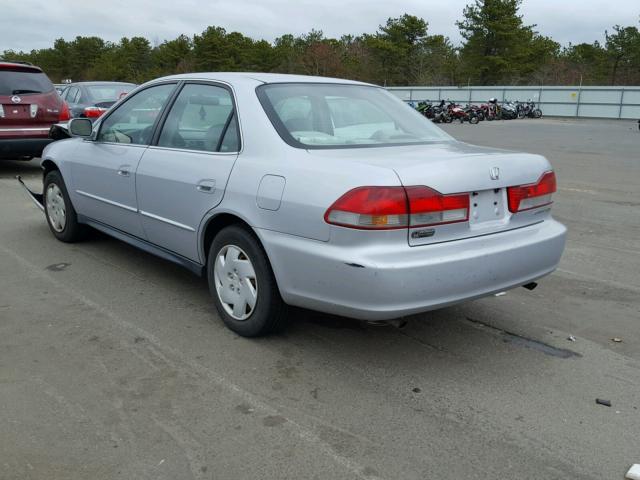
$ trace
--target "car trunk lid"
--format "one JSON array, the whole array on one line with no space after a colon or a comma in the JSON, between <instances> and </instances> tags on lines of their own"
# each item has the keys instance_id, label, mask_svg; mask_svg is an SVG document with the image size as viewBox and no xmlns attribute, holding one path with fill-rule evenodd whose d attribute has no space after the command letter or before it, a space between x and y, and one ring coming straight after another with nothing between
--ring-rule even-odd
<instances>
[{"instance_id":1,"label":"car trunk lid","mask_svg":"<svg viewBox=\"0 0 640 480\"><path fill-rule=\"evenodd\" d=\"M396 147L340 149L336 150L310 150L310 155L340 157L348 161L392 169L403 186L426 186L444 195L465 194L469 196L468 220L418 227L410 227L408 231L408 243L413 246L455 240L494 233L524 226L541 221L540 210L513 214L508 210L507 187L535 183L544 172L551 169L548 161L542 156L474 146L454 141L421 145Z\"/></svg>"}]
</instances>

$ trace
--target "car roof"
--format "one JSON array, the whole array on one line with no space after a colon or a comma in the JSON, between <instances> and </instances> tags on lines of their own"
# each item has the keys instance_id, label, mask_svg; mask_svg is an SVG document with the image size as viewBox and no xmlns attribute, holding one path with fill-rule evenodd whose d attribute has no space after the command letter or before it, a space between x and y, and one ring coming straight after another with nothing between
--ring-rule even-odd
<instances>
[{"instance_id":1,"label":"car roof","mask_svg":"<svg viewBox=\"0 0 640 480\"><path fill-rule=\"evenodd\" d=\"M31 64L24 62L16 62L4 61L0 60L0 70L5 69L17 70L37 72L43 72L40 68Z\"/></svg>"},{"instance_id":2,"label":"car roof","mask_svg":"<svg viewBox=\"0 0 640 480\"><path fill-rule=\"evenodd\" d=\"M66 84L61 85L69 86L73 85L78 86L89 86L112 85L129 85L136 86L136 84L128 82L110 81L83 81L79 82L73 82Z\"/></svg>"},{"instance_id":3,"label":"car roof","mask_svg":"<svg viewBox=\"0 0 640 480\"><path fill-rule=\"evenodd\" d=\"M156 79L157 80L173 79L176 80L214 80L232 83L232 82L242 80L252 80L264 83L332 83L362 85L372 85L367 83L344 79L317 76L271 73L249 72L203 72L199 73L179 74Z\"/></svg>"}]
</instances>

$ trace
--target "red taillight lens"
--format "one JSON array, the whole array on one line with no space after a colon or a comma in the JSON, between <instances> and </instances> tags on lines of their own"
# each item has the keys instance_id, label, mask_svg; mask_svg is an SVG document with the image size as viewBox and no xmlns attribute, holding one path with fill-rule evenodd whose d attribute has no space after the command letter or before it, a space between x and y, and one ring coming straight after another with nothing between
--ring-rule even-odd
<instances>
[{"instance_id":1,"label":"red taillight lens","mask_svg":"<svg viewBox=\"0 0 640 480\"><path fill-rule=\"evenodd\" d=\"M360 229L392 229L442 224L468 221L469 197L468 193L449 195L443 195L429 187L421 186L410 186L408 187L359 187L348 192L337 200L325 213L325 221L331 224Z\"/></svg>"},{"instance_id":2,"label":"red taillight lens","mask_svg":"<svg viewBox=\"0 0 640 480\"><path fill-rule=\"evenodd\" d=\"M554 171L550 171L544 173L537 183L533 184L510 187L507 188L509 210L513 213L524 211L548 205L552 203L552 195L556 190L556 179Z\"/></svg>"},{"instance_id":3,"label":"red taillight lens","mask_svg":"<svg viewBox=\"0 0 640 480\"><path fill-rule=\"evenodd\" d=\"M100 117L103 113L107 111L107 110L108 109L99 107L92 106L90 107L86 107L84 110L84 116L88 118L96 118Z\"/></svg>"},{"instance_id":4,"label":"red taillight lens","mask_svg":"<svg viewBox=\"0 0 640 480\"><path fill-rule=\"evenodd\" d=\"M428 187L422 186L411 186L406 188L409 201L410 211L410 227L418 227L460 222L464 222L468 220L469 205L469 193L444 195Z\"/></svg>"},{"instance_id":5,"label":"red taillight lens","mask_svg":"<svg viewBox=\"0 0 640 480\"><path fill-rule=\"evenodd\" d=\"M363 229L383 229L406 228L408 224L408 203L404 187L359 187L348 192L338 199L325 213L325 221L331 224Z\"/></svg>"},{"instance_id":6,"label":"red taillight lens","mask_svg":"<svg viewBox=\"0 0 640 480\"><path fill-rule=\"evenodd\" d=\"M69 121L70 117L70 113L69 108L66 102L64 100L63 103L59 116L59 122Z\"/></svg>"}]
</instances>

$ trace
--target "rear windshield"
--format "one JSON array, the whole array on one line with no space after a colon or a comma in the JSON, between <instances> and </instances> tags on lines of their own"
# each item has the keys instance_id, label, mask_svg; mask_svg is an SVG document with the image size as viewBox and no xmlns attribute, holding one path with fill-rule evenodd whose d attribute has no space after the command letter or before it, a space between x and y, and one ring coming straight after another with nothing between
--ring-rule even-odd
<instances>
[{"instance_id":1,"label":"rear windshield","mask_svg":"<svg viewBox=\"0 0 640 480\"><path fill-rule=\"evenodd\" d=\"M113 85L92 85L86 87L92 100L96 103L105 102L115 102L135 88L135 85L131 84L117 84Z\"/></svg>"},{"instance_id":2,"label":"rear windshield","mask_svg":"<svg viewBox=\"0 0 640 480\"><path fill-rule=\"evenodd\" d=\"M453 140L450 136L435 126L430 121L384 89L375 86L320 83L264 84L256 89L262 105L281 137L292 146L311 149L328 148L348 148L417 144Z\"/></svg>"},{"instance_id":3,"label":"rear windshield","mask_svg":"<svg viewBox=\"0 0 640 480\"><path fill-rule=\"evenodd\" d=\"M46 75L42 72L22 70L10 70L0 69L0 95L17 95L36 94L49 92L54 89L53 85Z\"/></svg>"}]
</instances>

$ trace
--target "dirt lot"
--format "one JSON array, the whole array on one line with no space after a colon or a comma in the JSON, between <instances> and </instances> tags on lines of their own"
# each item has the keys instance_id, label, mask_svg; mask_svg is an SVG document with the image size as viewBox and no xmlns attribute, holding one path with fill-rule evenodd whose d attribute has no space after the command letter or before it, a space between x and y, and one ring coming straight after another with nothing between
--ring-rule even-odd
<instances>
[{"instance_id":1,"label":"dirt lot","mask_svg":"<svg viewBox=\"0 0 640 480\"><path fill-rule=\"evenodd\" d=\"M530 292L524 289L411 318L405 328L365 326L354 321L301 311L287 334L258 340L242 339L223 327L216 315L204 281L171 264L97 233L87 242L69 245L55 241L41 215L12 178L18 173L38 187L39 163L2 162L0 171L0 479L92 480L113 479L498 479L622 479L631 464L640 462L640 213L640 135L634 122L542 119L445 126L459 140L544 154L554 163L560 183L553 214L570 228L568 245L559 270ZM613 407L596 405L595 398L609 399Z\"/></svg>"}]
</instances>

